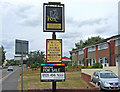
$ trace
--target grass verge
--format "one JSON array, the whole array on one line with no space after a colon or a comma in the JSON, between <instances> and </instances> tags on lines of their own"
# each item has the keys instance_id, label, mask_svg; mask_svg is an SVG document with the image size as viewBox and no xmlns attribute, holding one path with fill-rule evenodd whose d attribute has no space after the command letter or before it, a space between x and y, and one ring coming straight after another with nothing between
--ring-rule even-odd
<instances>
[{"instance_id":1,"label":"grass verge","mask_svg":"<svg viewBox=\"0 0 120 92\"><path fill-rule=\"evenodd\" d=\"M40 82L40 72L39 71L37 72L32 72L34 71L28 72L24 71L23 74L23 89L26 90L29 88L52 88L52 82ZM67 72L66 75L66 80L63 82L57 82L56 87L57 88L86 88L90 86L80 78L81 74L80 72ZM19 89L21 89L21 79L20 77L19 84Z\"/></svg>"}]
</instances>

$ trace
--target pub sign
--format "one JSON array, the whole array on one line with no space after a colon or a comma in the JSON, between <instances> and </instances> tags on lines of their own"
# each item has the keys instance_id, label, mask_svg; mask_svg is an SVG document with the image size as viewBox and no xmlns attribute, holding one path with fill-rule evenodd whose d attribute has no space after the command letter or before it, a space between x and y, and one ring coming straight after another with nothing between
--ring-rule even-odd
<instances>
[{"instance_id":1,"label":"pub sign","mask_svg":"<svg viewBox=\"0 0 120 92\"><path fill-rule=\"evenodd\" d=\"M65 23L64 19L65 21L64 16L64 4L60 4L54 5L56 4L53 5L48 3L44 3L43 8L43 31L46 32L64 32L65 30L65 24L64 21Z\"/></svg>"}]
</instances>

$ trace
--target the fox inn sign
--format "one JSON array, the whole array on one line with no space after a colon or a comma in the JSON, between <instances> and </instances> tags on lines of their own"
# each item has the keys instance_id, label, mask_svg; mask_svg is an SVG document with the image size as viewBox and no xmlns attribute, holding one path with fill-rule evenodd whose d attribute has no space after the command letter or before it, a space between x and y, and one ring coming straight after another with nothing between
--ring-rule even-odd
<instances>
[{"instance_id":1,"label":"the fox inn sign","mask_svg":"<svg viewBox=\"0 0 120 92\"><path fill-rule=\"evenodd\" d=\"M43 14L44 14L43 24L43 28L44 32L64 32L65 31L64 18L64 4L56 4L58 5L54 4L54 5L50 3L44 3L43 9L44 7L43 11L44 10Z\"/></svg>"}]
</instances>

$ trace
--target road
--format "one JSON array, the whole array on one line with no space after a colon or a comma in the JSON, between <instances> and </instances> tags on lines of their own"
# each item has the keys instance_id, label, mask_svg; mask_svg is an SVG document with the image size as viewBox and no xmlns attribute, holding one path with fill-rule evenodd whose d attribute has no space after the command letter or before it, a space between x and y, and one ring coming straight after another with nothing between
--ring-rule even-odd
<instances>
[{"instance_id":1,"label":"road","mask_svg":"<svg viewBox=\"0 0 120 92\"><path fill-rule=\"evenodd\" d=\"M14 71L7 71L7 69L3 70L2 73L2 92L16 92L17 89L18 91L18 81L20 77L19 71L19 67L14 67Z\"/></svg>"}]
</instances>

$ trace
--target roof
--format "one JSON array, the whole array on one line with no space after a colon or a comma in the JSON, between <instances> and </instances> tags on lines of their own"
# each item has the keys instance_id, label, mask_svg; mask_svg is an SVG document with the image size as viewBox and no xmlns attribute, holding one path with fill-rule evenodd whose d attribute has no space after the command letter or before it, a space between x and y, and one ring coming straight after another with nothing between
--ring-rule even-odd
<instances>
[{"instance_id":1,"label":"roof","mask_svg":"<svg viewBox=\"0 0 120 92\"><path fill-rule=\"evenodd\" d=\"M96 42L92 44L87 45L81 48L73 50L74 51L70 51L70 54L72 52L76 52L82 50L84 49L82 48L84 48L96 45L102 43L109 41L109 40L120 39L120 34L113 36L100 41Z\"/></svg>"}]
</instances>

